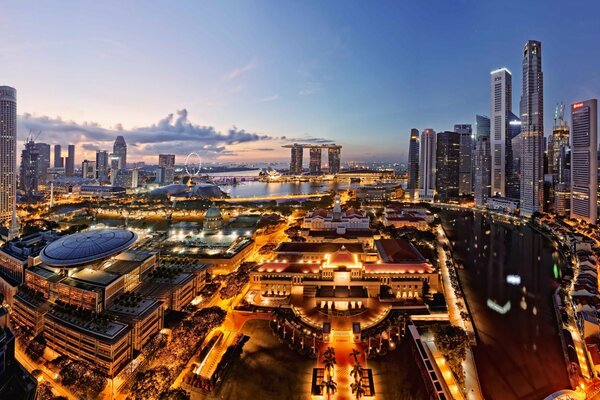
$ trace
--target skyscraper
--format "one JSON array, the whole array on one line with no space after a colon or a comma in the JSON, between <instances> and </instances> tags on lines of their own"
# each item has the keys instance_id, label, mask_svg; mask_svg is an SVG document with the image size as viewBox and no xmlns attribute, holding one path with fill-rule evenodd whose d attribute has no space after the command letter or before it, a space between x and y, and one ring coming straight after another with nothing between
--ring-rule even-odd
<instances>
[{"instance_id":1,"label":"skyscraper","mask_svg":"<svg viewBox=\"0 0 600 400\"><path fill-rule=\"evenodd\" d=\"M75 158L75 146L73 145L68 145L68 154L66 159L65 172L66 176L73 176L74 174Z\"/></svg>"},{"instance_id":2,"label":"skyscraper","mask_svg":"<svg viewBox=\"0 0 600 400\"><path fill-rule=\"evenodd\" d=\"M469 195L473 193L472 174L472 124L456 124L454 127L454 131L458 133L460 137L460 155L459 188L459 194L464 195Z\"/></svg>"},{"instance_id":3,"label":"skyscraper","mask_svg":"<svg viewBox=\"0 0 600 400\"><path fill-rule=\"evenodd\" d=\"M509 122L509 118L512 107L512 75L508 69L504 68L500 68L491 72L491 139L492 163L491 192L492 196L507 197L507 183L512 174L512 155Z\"/></svg>"},{"instance_id":4,"label":"skyscraper","mask_svg":"<svg viewBox=\"0 0 600 400\"><path fill-rule=\"evenodd\" d=\"M321 166L321 159L322 161L321 152L321 148L319 147L311 147L309 152L310 156L309 163L309 173L312 175L317 175L321 174L322 171Z\"/></svg>"},{"instance_id":5,"label":"skyscraper","mask_svg":"<svg viewBox=\"0 0 600 400\"><path fill-rule=\"evenodd\" d=\"M328 146L328 158L329 174L337 174L340 172L341 160L341 146L334 145L336 146Z\"/></svg>"},{"instance_id":6,"label":"skyscraper","mask_svg":"<svg viewBox=\"0 0 600 400\"><path fill-rule=\"evenodd\" d=\"M509 138L511 145L507 152L507 162L510 162L510 168L508 168L511 172L511 176L507 177L507 197L517 200L520 198L520 166L521 148L520 144L521 122L520 118L510 111L509 118Z\"/></svg>"},{"instance_id":7,"label":"skyscraper","mask_svg":"<svg viewBox=\"0 0 600 400\"><path fill-rule=\"evenodd\" d=\"M113 154L117 156L121 159L120 166L120 168L124 168L123 169L127 168L127 145L123 136L117 136L113 146Z\"/></svg>"},{"instance_id":8,"label":"skyscraper","mask_svg":"<svg viewBox=\"0 0 600 400\"><path fill-rule=\"evenodd\" d=\"M175 175L174 173L175 159L175 154L159 154L159 167L161 170L161 183L173 183Z\"/></svg>"},{"instance_id":9,"label":"skyscraper","mask_svg":"<svg viewBox=\"0 0 600 400\"><path fill-rule=\"evenodd\" d=\"M543 194L544 179L543 174L543 141L544 137L543 122L543 86L542 55L541 42L530 39L525 45L523 52L523 78L522 95L520 104L522 128L522 147L520 193L520 207L522 215L530 216L536 212L541 211L544 203Z\"/></svg>"},{"instance_id":10,"label":"skyscraper","mask_svg":"<svg viewBox=\"0 0 600 400\"><path fill-rule=\"evenodd\" d=\"M476 115L476 139L483 135L488 137L489 139L491 127L490 124L490 118L480 115Z\"/></svg>"},{"instance_id":11,"label":"skyscraper","mask_svg":"<svg viewBox=\"0 0 600 400\"><path fill-rule=\"evenodd\" d=\"M416 199L417 195L419 176L419 133L418 129L411 129L409 145L408 162L408 171L407 190L411 198L412 199Z\"/></svg>"},{"instance_id":12,"label":"skyscraper","mask_svg":"<svg viewBox=\"0 0 600 400\"><path fill-rule=\"evenodd\" d=\"M598 139L598 113L597 100L593 99L572 104L571 108L572 122L572 132L571 141L572 145L571 168L571 217L583 220L591 224L597 224L597 209L598 163L597 159Z\"/></svg>"},{"instance_id":13,"label":"skyscraper","mask_svg":"<svg viewBox=\"0 0 600 400\"><path fill-rule=\"evenodd\" d=\"M48 170L50 167L50 145L45 143L35 143L39 159L38 166L38 181L40 185L46 185L48 178Z\"/></svg>"},{"instance_id":14,"label":"skyscraper","mask_svg":"<svg viewBox=\"0 0 600 400\"><path fill-rule=\"evenodd\" d=\"M433 201L435 197L435 185L436 163L436 137L434 129L425 129L421 135L419 166L419 199L423 201Z\"/></svg>"},{"instance_id":15,"label":"skyscraper","mask_svg":"<svg viewBox=\"0 0 600 400\"><path fill-rule=\"evenodd\" d=\"M475 170L474 177L474 197L476 205L481 206L485 206L490 195L491 185L490 186L491 170L490 140L489 135L482 134L477 136L477 141L474 159Z\"/></svg>"},{"instance_id":16,"label":"skyscraper","mask_svg":"<svg viewBox=\"0 0 600 400\"><path fill-rule=\"evenodd\" d=\"M570 137L569 127L564 118L564 105L562 104L557 104L555 112L553 131L548 143L548 173L556 175L558 181L558 174L560 159L561 149L569 146L569 135Z\"/></svg>"},{"instance_id":17,"label":"skyscraper","mask_svg":"<svg viewBox=\"0 0 600 400\"><path fill-rule=\"evenodd\" d=\"M16 144L17 124L16 89L6 86L0 86L0 225L11 219L16 203Z\"/></svg>"},{"instance_id":18,"label":"skyscraper","mask_svg":"<svg viewBox=\"0 0 600 400\"><path fill-rule=\"evenodd\" d=\"M460 168L461 158L461 137L459 133L455 132L445 131L437 134L436 151L436 172L435 176L436 182L436 192L440 202L446 202L458 199L459 193Z\"/></svg>"},{"instance_id":19,"label":"skyscraper","mask_svg":"<svg viewBox=\"0 0 600 400\"><path fill-rule=\"evenodd\" d=\"M97 150L96 155L96 178L102 183L108 182L109 170L110 169L109 158L107 151L103 150Z\"/></svg>"},{"instance_id":20,"label":"skyscraper","mask_svg":"<svg viewBox=\"0 0 600 400\"><path fill-rule=\"evenodd\" d=\"M63 168L64 166L64 160L62 156L62 154L61 145L55 143L54 148L54 168Z\"/></svg>"},{"instance_id":21,"label":"skyscraper","mask_svg":"<svg viewBox=\"0 0 600 400\"><path fill-rule=\"evenodd\" d=\"M303 169L303 147L295 143L291 148L290 175L302 175Z\"/></svg>"},{"instance_id":22,"label":"skyscraper","mask_svg":"<svg viewBox=\"0 0 600 400\"><path fill-rule=\"evenodd\" d=\"M96 179L97 173L97 166L96 161L83 160L82 165L82 178L91 179Z\"/></svg>"},{"instance_id":23,"label":"skyscraper","mask_svg":"<svg viewBox=\"0 0 600 400\"><path fill-rule=\"evenodd\" d=\"M36 144L33 140L30 140L25 143L25 147L21 153L21 162L19 178L20 178L19 187L29 196L36 194L38 189L39 179L38 173L39 167L39 155Z\"/></svg>"}]
</instances>

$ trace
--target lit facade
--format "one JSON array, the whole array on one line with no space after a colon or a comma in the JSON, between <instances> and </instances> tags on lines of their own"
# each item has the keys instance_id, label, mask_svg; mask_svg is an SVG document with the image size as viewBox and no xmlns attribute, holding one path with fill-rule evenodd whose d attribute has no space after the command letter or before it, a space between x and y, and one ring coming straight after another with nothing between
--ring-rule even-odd
<instances>
[{"instance_id":1,"label":"lit facade","mask_svg":"<svg viewBox=\"0 0 600 400\"><path fill-rule=\"evenodd\" d=\"M543 153L544 130L543 125L543 86L542 55L541 42L530 39L525 45L523 51L523 81L521 103L522 143L520 194L520 205L521 215L530 216L535 213L542 211L544 202Z\"/></svg>"},{"instance_id":2,"label":"lit facade","mask_svg":"<svg viewBox=\"0 0 600 400\"><path fill-rule=\"evenodd\" d=\"M507 68L502 68L491 72L490 80L491 90L491 127L490 142L492 155L491 186L491 196L507 197L507 179L512 176L512 158L509 122L509 117L512 107L512 75Z\"/></svg>"},{"instance_id":3,"label":"lit facade","mask_svg":"<svg viewBox=\"0 0 600 400\"><path fill-rule=\"evenodd\" d=\"M409 146L408 161L408 174L407 189L408 193L412 199L416 198L418 193L419 171L419 133L418 129L411 129Z\"/></svg>"},{"instance_id":4,"label":"lit facade","mask_svg":"<svg viewBox=\"0 0 600 400\"><path fill-rule=\"evenodd\" d=\"M5 224L11 217L16 204L16 153L17 119L16 89L6 86L0 86L0 225Z\"/></svg>"},{"instance_id":5,"label":"lit facade","mask_svg":"<svg viewBox=\"0 0 600 400\"><path fill-rule=\"evenodd\" d=\"M436 158L436 135L434 129L425 129L421 135L419 167L419 200L433 202L435 195Z\"/></svg>"},{"instance_id":6,"label":"lit facade","mask_svg":"<svg viewBox=\"0 0 600 400\"><path fill-rule=\"evenodd\" d=\"M597 172L598 168L597 154L598 144L598 113L597 100L593 99L572 104L571 108L572 124L571 140L572 144L571 167L571 218L581 219L591 224L597 224L597 200L598 178Z\"/></svg>"}]
</instances>

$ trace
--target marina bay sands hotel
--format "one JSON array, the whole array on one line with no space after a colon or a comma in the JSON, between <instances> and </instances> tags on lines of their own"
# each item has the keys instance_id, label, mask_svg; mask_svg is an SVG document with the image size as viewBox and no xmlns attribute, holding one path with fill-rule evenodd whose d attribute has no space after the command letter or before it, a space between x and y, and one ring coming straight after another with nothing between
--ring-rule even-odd
<instances>
[{"instance_id":1,"label":"marina bay sands hotel","mask_svg":"<svg viewBox=\"0 0 600 400\"><path fill-rule=\"evenodd\" d=\"M299 144L296 143L283 146L282 147L291 149L290 175L302 175L303 171L303 149L308 148L310 152L309 167L309 171L310 175L318 175L322 174L322 150L327 148L328 156L328 165L330 174L337 174L340 170L340 165L341 145L331 144L322 144L318 145L310 144Z\"/></svg>"}]
</instances>

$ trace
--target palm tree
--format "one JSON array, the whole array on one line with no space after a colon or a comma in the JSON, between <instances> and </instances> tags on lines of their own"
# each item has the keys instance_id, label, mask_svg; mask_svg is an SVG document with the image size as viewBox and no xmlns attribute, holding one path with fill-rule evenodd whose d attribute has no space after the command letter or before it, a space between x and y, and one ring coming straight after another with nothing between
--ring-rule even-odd
<instances>
[{"instance_id":1,"label":"palm tree","mask_svg":"<svg viewBox=\"0 0 600 400\"><path fill-rule=\"evenodd\" d=\"M335 356L331 356L331 354L328 354L324 353L324 367L326 375L329 379L333 378L334 374L334 367L336 363L336 361Z\"/></svg>"},{"instance_id":2,"label":"palm tree","mask_svg":"<svg viewBox=\"0 0 600 400\"><path fill-rule=\"evenodd\" d=\"M356 383L359 383L361 381L363 373L363 369L361 365L358 363L356 363L350 373L350 374L354 379Z\"/></svg>"},{"instance_id":3,"label":"palm tree","mask_svg":"<svg viewBox=\"0 0 600 400\"><path fill-rule=\"evenodd\" d=\"M331 357L335 358L335 349L331 347L329 347L324 351L323 356L327 358L327 357Z\"/></svg>"},{"instance_id":4,"label":"palm tree","mask_svg":"<svg viewBox=\"0 0 600 400\"><path fill-rule=\"evenodd\" d=\"M360 400L366 393L365 386L360 382L354 382L349 386L351 386L352 394L354 394L356 400Z\"/></svg>"},{"instance_id":5,"label":"palm tree","mask_svg":"<svg viewBox=\"0 0 600 400\"><path fill-rule=\"evenodd\" d=\"M359 364L357 356L358 357L361 353L358 350L354 348L350 354L349 355L354 357L355 363Z\"/></svg>"},{"instance_id":6,"label":"palm tree","mask_svg":"<svg viewBox=\"0 0 600 400\"><path fill-rule=\"evenodd\" d=\"M327 396L327 399L329 400L331 399L331 395L336 393L337 391L337 383L331 379L327 380L323 380L320 385L321 387L322 393Z\"/></svg>"}]
</instances>

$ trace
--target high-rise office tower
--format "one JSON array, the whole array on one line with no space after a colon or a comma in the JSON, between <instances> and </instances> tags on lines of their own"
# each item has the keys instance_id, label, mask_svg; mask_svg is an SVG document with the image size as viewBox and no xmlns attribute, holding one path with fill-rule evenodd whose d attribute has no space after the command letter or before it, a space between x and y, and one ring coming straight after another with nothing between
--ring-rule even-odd
<instances>
[{"instance_id":1,"label":"high-rise office tower","mask_svg":"<svg viewBox=\"0 0 600 400\"><path fill-rule=\"evenodd\" d=\"M291 148L290 175L302 175L303 169L303 147L295 143Z\"/></svg>"},{"instance_id":2,"label":"high-rise office tower","mask_svg":"<svg viewBox=\"0 0 600 400\"><path fill-rule=\"evenodd\" d=\"M64 160L62 156L62 152L61 145L55 144L54 147L54 168L63 168L64 166Z\"/></svg>"},{"instance_id":3,"label":"high-rise office tower","mask_svg":"<svg viewBox=\"0 0 600 400\"><path fill-rule=\"evenodd\" d=\"M107 151L103 150L96 150L96 177L100 183L104 183L110 181L108 180L110 166L109 161L109 156Z\"/></svg>"},{"instance_id":4,"label":"high-rise office tower","mask_svg":"<svg viewBox=\"0 0 600 400\"><path fill-rule=\"evenodd\" d=\"M66 176L72 176L74 175L75 163L75 146L73 145L68 145L68 154L66 159L65 168L65 172Z\"/></svg>"},{"instance_id":5,"label":"high-rise office tower","mask_svg":"<svg viewBox=\"0 0 600 400\"><path fill-rule=\"evenodd\" d=\"M519 141L521 130L521 119L510 111L509 118L509 138L511 146L507 148L507 163L510 163L507 170L511 171L511 175L507 177L507 197L517 200L520 198L520 156L521 158Z\"/></svg>"},{"instance_id":6,"label":"high-rise office tower","mask_svg":"<svg viewBox=\"0 0 600 400\"><path fill-rule=\"evenodd\" d=\"M0 225L5 223L10 220L16 205L16 146L17 124L16 91L14 88L6 86L0 86Z\"/></svg>"},{"instance_id":7,"label":"high-rise office tower","mask_svg":"<svg viewBox=\"0 0 600 400\"><path fill-rule=\"evenodd\" d=\"M121 161L120 164L120 168L124 168L123 169L127 168L127 145L123 136L117 136L113 146L113 154L120 157Z\"/></svg>"},{"instance_id":8,"label":"high-rise office tower","mask_svg":"<svg viewBox=\"0 0 600 400\"><path fill-rule=\"evenodd\" d=\"M48 170L50 167L50 145L45 143L36 143L35 145L37 150L39 159L38 166L38 181L40 185L46 185L48 178Z\"/></svg>"},{"instance_id":9,"label":"high-rise office tower","mask_svg":"<svg viewBox=\"0 0 600 400\"><path fill-rule=\"evenodd\" d=\"M474 197L476 205L481 206L485 206L490 195L491 187L490 181L491 177L491 152L490 139L489 135L482 134L477 136L477 141L474 159L475 170L474 183Z\"/></svg>"},{"instance_id":10,"label":"high-rise office tower","mask_svg":"<svg viewBox=\"0 0 600 400\"><path fill-rule=\"evenodd\" d=\"M460 137L460 150L459 193L462 195L469 195L473 193L472 170L472 125L470 124L456 124L454 127L454 131L458 133Z\"/></svg>"},{"instance_id":11,"label":"high-rise office tower","mask_svg":"<svg viewBox=\"0 0 600 400\"><path fill-rule=\"evenodd\" d=\"M340 172L341 162L341 146L333 145L328 147L328 158L329 174L337 174Z\"/></svg>"},{"instance_id":12,"label":"high-rise office tower","mask_svg":"<svg viewBox=\"0 0 600 400\"><path fill-rule=\"evenodd\" d=\"M491 128L491 123L490 118L480 115L476 115L476 135L475 139L476 139L483 135L488 137L490 136Z\"/></svg>"},{"instance_id":13,"label":"high-rise office tower","mask_svg":"<svg viewBox=\"0 0 600 400\"><path fill-rule=\"evenodd\" d=\"M522 215L529 216L542 210L544 204L543 193L544 178L543 173L543 143L544 139L543 118L543 86L542 55L541 42L530 39L525 45L523 52L523 78L522 95L520 104L522 128L522 139L521 174L520 189L520 207Z\"/></svg>"},{"instance_id":14,"label":"high-rise office tower","mask_svg":"<svg viewBox=\"0 0 600 400\"><path fill-rule=\"evenodd\" d=\"M435 195L436 156L436 135L434 129L425 129L421 134L419 166L419 199L423 201L434 201Z\"/></svg>"},{"instance_id":15,"label":"high-rise office tower","mask_svg":"<svg viewBox=\"0 0 600 400\"><path fill-rule=\"evenodd\" d=\"M311 147L309 152L310 156L309 163L309 173L312 175L317 175L321 174L322 171L321 166L321 159L322 161L321 152L321 148L319 147Z\"/></svg>"},{"instance_id":16,"label":"high-rise office tower","mask_svg":"<svg viewBox=\"0 0 600 400\"><path fill-rule=\"evenodd\" d=\"M509 119L512 106L512 75L508 69L504 68L500 68L491 72L491 137L492 165L491 188L491 196L507 197L507 183L512 176L512 156Z\"/></svg>"},{"instance_id":17,"label":"high-rise office tower","mask_svg":"<svg viewBox=\"0 0 600 400\"><path fill-rule=\"evenodd\" d=\"M37 146L33 140L26 142L21 154L21 163L19 177L19 187L29 196L36 194L38 189L39 179L38 173L40 168L39 166L40 160Z\"/></svg>"},{"instance_id":18,"label":"high-rise office tower","mask_svg":"<svg viewBox=\"0 0 600 400\"><path fill-rule=\"evenodd\" d=\"M84 160L82 163L82 178L91 179L96 179L97 173L97 166L96 161Z\"/></svg>"},{"instance_id":19,"label":"high-rise office tower","mask_svg":"<svg viewBox=\"0 0 600 400\"><path fill-rule=\"evenodd\" d=\"M407 190L411 198L412 199L416 199L417 195L419 176L419 129L411 129L409 145L408 162L408 171Z\"/></svg>"},{"instance_id":20,"label":"high-rise office tower","mask_svg":"<svg viewBox=\"0 0 600 400\"><path fill-rule=\"evenodd\" d=\"M175 154L159 154L159 167L161 170L160 183L173 183L175 176L174 172L175 160Z\"/></svg>"},{"instance_id":21,"label":"high-rise office tower","mask_svg":"<svg viewBox=\"0 0 600 400\"><path fill-rule=\"evenodd\" d=\"M571 167L571 217L583 220L591 224L597 224L597 205L598 169L597 153L598 149L598 115L597 98L572 104L571 109L572 123L571 146L572 144Z\"/></svg>"},{"instance_id":22,"label":"high-rise office tower","mask_svg":"<svg viewBox=\"0 0 600 400\"><path fill-rule=\"evenodd\" d=\"M443 202L447 202L451 200L457 200L459 196L461 152L461 139L460 134L456 132L445 131L437 134L436 147L436 191L439 201Z\"/></svg>"},{"instance_id":23,"label":"high-rise office tower","mask_svg":"<svg viewBox=\"0 0 600 400\"><path fill-rule=\"evenodd\" d=\"M123 168L121 164L122 160L120 156L113 153L111 153L109 157L110 163L110 181L112 186L115 186L118 171Z\"/></svg>"},{"instance_id":24,"label":"high-rise office tower","mask_svg":"<svg viewBox=\"0 0 600 400\"><path fill-rule=\"evenodd\" d=\"M570 134L569 127L564 118L564 106L561 102L559 105L558 103L555 111L553 131L548 143L548 173L556 175L558 181L558 175L560 160L561 149L569 146Z\"/></svg>"}]
</instances>

